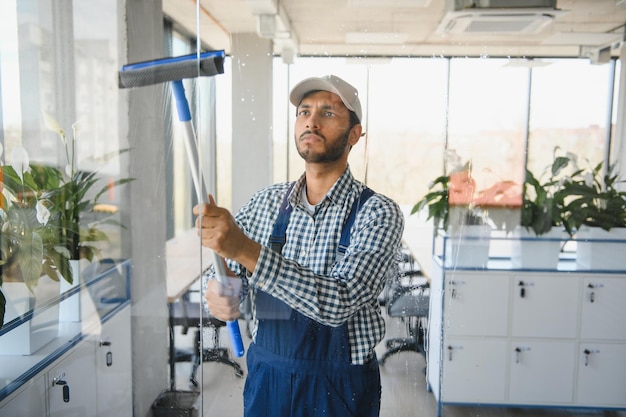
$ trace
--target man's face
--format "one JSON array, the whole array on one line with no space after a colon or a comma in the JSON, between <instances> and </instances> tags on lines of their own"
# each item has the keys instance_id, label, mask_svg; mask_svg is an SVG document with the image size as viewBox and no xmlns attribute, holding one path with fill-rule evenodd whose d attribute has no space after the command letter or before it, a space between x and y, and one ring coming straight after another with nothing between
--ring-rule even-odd
<instances>
[{"instance_id":1,"label":"man's face","mask_svg":"<svg viewBox=\"0 0 626 417\"><path fill-rule=\"evenodd\" d=\"M303 99L298 107L295 125L295 142L299 154L307 163L321 163L334 162L342 158L347 158L349 148L357 142L360 136L360 124L350 129L350 112L337 95L324 91L318 91L307 96Z\"/></svg>"}]
</instances>

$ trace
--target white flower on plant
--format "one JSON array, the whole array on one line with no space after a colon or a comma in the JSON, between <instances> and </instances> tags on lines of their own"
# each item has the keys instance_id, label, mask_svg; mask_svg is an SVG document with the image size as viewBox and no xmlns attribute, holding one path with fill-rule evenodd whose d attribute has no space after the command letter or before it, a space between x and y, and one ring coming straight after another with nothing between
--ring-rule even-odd
<instances>
[{"instance_id":1,"label":"white flower on plant","mask_svg":"<svg viewBox=\"0 0 626 417\"><path fill-rule=\"evenodd\" d=\"M51 116L45 112L43 112L43 116L44 122L47 128L57 133L61 138L64 143L65 143L65 135L64 131L56 120Z\"/></svg>"},{"instance_id":2,"label":"white flower on plant","mask_svg":"<svg viewBox=\"0 0 626 417\"><path fill-rule=\"evenodd\" d=\"M584 176L585 185L588 187L593 187L594 183L594 174L591 172L586 172Z\"/></svg>"},{"instance_id":3,"label":"white flower on plant","mask_svg":"<svg viewBox=\"0 0 626 417\"><path fill-rule=\"evenodd\" d=\"M51 116L45 112L43 112L44 123L48 129L58 134L62 142L65 149L67 163L64 170L67 176L71 178L73 177L75 171L74 148L74 141L77 136L77 130L78 122L72 123L72 132L74 140L70 141L70 146L68 146L68 142L63 129L57 121Z\"/></svg>"},{"instance_id":4,"label":"white flower on plant","mask_svg":"<svg viewBox=\"0 0 626 417\"><path fill-rule=\"evenodd\" d=\"M16 145L13 149L11 153L11 165L19 177L23 182L23 172L30 172L30 163L28 154L24 147L20 145Z\"/></svg>"},{"instance_id":5,"label":"white flower on plant","mask_svg":"<svg viewBox=\"0 0 626 417\"><path fill-rule=\"evenodd\" d=\"M36 206L36 216L39 223L45 226L47 223L50 217L50 213L49 209L45 206L41 200L38 200Z\"/></svg>"}]
</instances>

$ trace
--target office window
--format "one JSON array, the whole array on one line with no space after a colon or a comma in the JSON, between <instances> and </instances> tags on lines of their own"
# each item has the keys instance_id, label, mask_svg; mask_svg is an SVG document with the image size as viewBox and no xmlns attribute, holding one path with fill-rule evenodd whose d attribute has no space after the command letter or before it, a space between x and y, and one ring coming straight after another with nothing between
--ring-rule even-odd
<instances>
[{"instance_id":1,"label":"office window","mask_svg":"<svg viewBox=\"0 0 626 417\"><path fill-rule=\"evenodd\" d=\"M577 149L597 162L608 156L610 126L613 91L617 91L613 63L594 66L584 59L538 59L526 62L501 58L402 58L367 60L336 58L298 58L294 64L286 66L278 58L275 62L274 99L275 176L276 180L296 179L304 168L293 143L293 106L287 103L290 88L304 78L334 73L347 79L358 88L364 110L364 129L367 134L353 150L349 161L354 174L373 188L393 198L407 210L427 191L429 183L444 172L444 150L456 152L462 163L471 160L477 193L489 189L509 180L522 187L526 160L530 169L541 169L550 163L554 146Z\"/></svg>"},{"instance_id":2,"label":"office window","mask_svg":"<svg viewBox=\"0 0 626 417\"><path fill-rule=\"evenodd\" d=\"M119 134L119 98L116 77L119 66L117 59L117 9L115 4L98 3L98 19L94 19L91 7L81 2L74 4L63 2L5 1L1 4L0 61L0 140L2 164L10 164L12 151L19 146L24 148L31 162L52 167L60 167L63 173L74 159L74 172L95 173L99 182L89 191L88 196L94 197L103 185L112 184L122 176L127 169L127 155L117 155L118 151L128 147ZM121 228L108 223L104 227L111 234L109 242L102 247L104 257L121 257ZM122 188L112 186L109 191L101 195L98 201L119 208L123 203ZM87 223L102 220L103 212L81 213L81 223ZM54 120L63 131L66 142L50 126L49 120ZM119 221L119 211L112 215Z\"/></svg>"},{"instance_id":3,"label":"office window","mask_svg":"<svg viewBox=\"0 0 626 417\"><path fill-rule=\"evenodd\" d=\"M473 166L472 175L476 182L476 191L486 190L502 181L513 181L519 184L523 183L523 175L528 87L528 69L523 67L509 66L507 59L475 59L460 58L451 60L447 149L456 151L462 163L471 160Z\"/></svg>"},{"instance_id":4,"label":"office window","mask_svg":"<svg viewBox=\"0 0 626 417\"><path fill-rule=\"evenodd\" d=\"M538 174L551 163L555 147L559 147L561 152L572 152L580 157L581 166L586 166L585 158L594 166L607 158L612 115L611 111L614 87L614 61L601 65L592 65L586 60L546 60L547 66L533 68L529 119L528 168L533 172Z\"/></svg>"},{"instance_id":5,"label":"office window","mask_svg":"<svg viewBox=\"0 0 626 417\"><path fill-rule=\"evenodd\" d=\"M368 183L371 187L384 193L402 205L410 206L416 203L421 196L427 192L428 183L443 171L443 152L445 143L448 61L444 59L420 59L396 58L385 64L371 65L369 72L369 96L368 161Z\"/></svg>"}]
</instances>

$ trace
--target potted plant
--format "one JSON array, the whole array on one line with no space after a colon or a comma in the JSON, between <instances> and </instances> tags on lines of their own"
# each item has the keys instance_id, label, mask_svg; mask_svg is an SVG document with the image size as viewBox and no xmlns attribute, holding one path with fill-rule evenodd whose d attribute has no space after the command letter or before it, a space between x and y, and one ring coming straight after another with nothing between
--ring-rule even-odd
<instances>
[{"instance_id":1,"label":"potted plant","mask_svg":"<svg viewBox=\"0 0 626 417\"><path fill-rule=\"evenodd\" d=\"M99 256L98 244L109 239L101 227L106 223L120 224L109 219L87 225L80 223L80 214L93 211L103 193L113 187L133 181L128 178L118 180L111 184L105 184L98 190L92 189L100 182L96 172L86 172L78 170L75 162L74 147L76 136L76 123L73 127L75 139L68 143L65 134L56 121L48 116L44 116L47 127L58 134L64 146L67 163L66 169L30 161L27 152L20 146L14 148L11 154L11 163L0 167L0 271L0 286L4 287L7 281L19 281L33 294L43 275L57 282L61 279L71 284L75 283L71 262L83 258L90 261ZM0 328L4 323L7 299L0 291ZM107 160L129 150L125 149L105 156Z\"/></svg>"},{"instance_id":2,"label":"potted plant","mask_svg":"<svg viewBox=\"0 0 626 417\"><path fill-rule=\"evenodd\" d=\"M618 186L626 181L620 177L616 164L610 164L605 172L603 161L596 165L580 172L564 183L563 190L566 203L563 210L563 219L564 225L568 232L575 235L577 240L577 268L582 269L626 270L626 264L621 256L615 256L621 243L612 241L626 241L626 191L619 190Z\"/></svg>"},{"instance_id":3,"label":"potted plant","mask_svg":"<svg viewBox=\"0 0 626 417\"><path fill-rule=\"evenodd\" d=\"M575 166L576 160L575 155L569 153L564 156L558 156L559 146L554 149L554 158L551 164L546 167L538 178L527 168L523 187L520 226L514 230L514 234L516 238L512 243L512 267L517 268L540 268L555 269L558 263L564 236L563 229L563 212L564 202L563 183L567 177L563 172L565 168Z\"/></svg>"},{"instance_id":4,"label":"potted plant","mask_svg":"<svg viewBox=\"0 0 626 417\"><path fill-rule=\"evenodd\" d=\"M472 203L475 186L475 182L471 174L472 168L471 161L460 165L454 151L450 151L446 158L447 165L454 165L449 175L443 175L436 178L429 186L429 192L412 207L411 215L419 212L428 207L428 215L427 220L433 219L433 232L436 237L441 229L446 233L445 259L445 266L474 267L485 267L488 260L491 227L487 222L487 217L484 211Z\"/></svg>"}]
</instances>

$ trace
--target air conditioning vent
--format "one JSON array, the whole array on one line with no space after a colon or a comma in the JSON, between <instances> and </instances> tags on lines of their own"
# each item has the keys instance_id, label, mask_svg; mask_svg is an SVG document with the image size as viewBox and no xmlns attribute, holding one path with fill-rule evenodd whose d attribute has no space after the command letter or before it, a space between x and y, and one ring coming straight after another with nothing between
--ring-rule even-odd
<instances>
[{"instance_id":1,"label":"air conditioning vent","mask_svg":"<svg viewBox=\"0 0 626 417\"><path fill-rule=\"evenodd\" d=\"M446 0L446 13L437 30L438 34L528 34L539 33L552 23L556 17L564 12L556 8L556 0Z\"/></svg>"},{"instance_id":2,"label":"air conditioning vent","mask_svg":"<svg viewBox=\"0 0 626 417\"><path fill-rule=\"evenodd\" d=\"M503 34L538 33L552 23L555 17L555 13L547 13L543 11L533 11L529 10L519 11L505 10L507 11L495 11L475 10L477 11L448 12L436 31L441 34L481 34L496 33Z\"/></svg>"}]
</instances>

